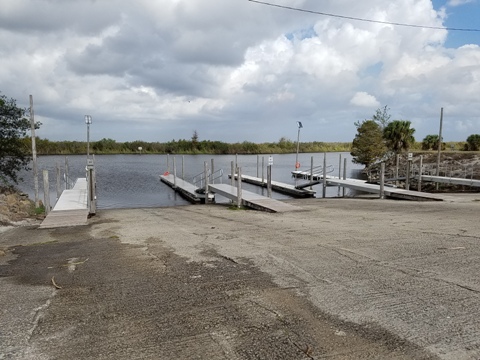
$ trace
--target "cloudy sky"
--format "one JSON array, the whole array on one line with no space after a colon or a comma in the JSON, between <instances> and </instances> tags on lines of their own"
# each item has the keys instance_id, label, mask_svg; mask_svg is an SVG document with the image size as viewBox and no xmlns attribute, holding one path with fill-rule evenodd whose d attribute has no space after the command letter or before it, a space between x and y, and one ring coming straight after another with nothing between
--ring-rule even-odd
<instances>
[{"instance_id":1,"label":"cloudy sky","mask_svg":"<svg viewBox=\"0 0 480 360\"><path fill-rule=\"evenodd\" d=\"M415 136L419 142L428 134L438 134L440 109L444 108L443 136L446 141L463 141L471 134L480 133L480 31L455 31L448 28L480 29L480 0L265 0L269 3L311 11L301 12L242 0L0 0L0 92L17 100L18 105L28 108L29 94L33 95L36 120L44 123L37 135L52 140L86 140L85 114L92 115L91 140L110 138L120 141L144 140L165 142L174 139L190 139L196 129L201 140L277 142L282 136L296 141L297 121L303 122L301 141L347 142L355 138L355 121L371 118L377 108L388 105L393 119L411 120L416 131ZM322 15L315 12L386 22L382 23ZM396 26L387 23L401 23L426 26L422 27Z\"/></svg>"}]
</instances>

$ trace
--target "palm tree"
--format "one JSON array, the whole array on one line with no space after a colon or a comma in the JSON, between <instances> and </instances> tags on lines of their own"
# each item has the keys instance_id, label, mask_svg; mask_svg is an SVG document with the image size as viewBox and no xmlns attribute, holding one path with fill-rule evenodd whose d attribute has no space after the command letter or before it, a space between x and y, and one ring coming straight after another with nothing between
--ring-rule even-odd
<instances>
[{"instance_id":1,"label":"palm tree","mask_svg":"<svg viewBox=\"0 0 480 360\"><path fill-rule=\"evenodd\" d=\"M394 120L387 125L384 129L383 136L386 142L388 149L392 151L396 154L402 151L409 149L412 144L414 144L415 140L414 135L415 129L411 128L411 122L404 120Z\"/></svg>"}]
</instances>

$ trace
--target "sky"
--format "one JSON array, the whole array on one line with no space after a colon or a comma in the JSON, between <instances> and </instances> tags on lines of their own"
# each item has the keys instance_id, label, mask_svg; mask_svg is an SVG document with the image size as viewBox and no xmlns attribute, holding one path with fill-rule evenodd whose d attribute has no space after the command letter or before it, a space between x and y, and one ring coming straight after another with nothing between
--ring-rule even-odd
<instances>
[{"instance_id":1,"label":"sky","mask_svg":"<svg viewBox=\"0 0 480 360\"><path fill-rule=\"evenodd\" d=\"M191 138L196 130L199 140L234 142L278 142L282 137L296 141L298 120L302 122L300 141L351 142L356 134L355 122L370 119L378 108L388 107L391 120L410 120L418 142L427 135L439 133L440 114L443 107L443 141L465 141L470 134L480 134L480 31L455 31L448 28L480 30L480 0L264 0L270 3L309 11L298 11L242 0L0 0L0 92L24 108L29 108L29 95L33 95L35 120L43 123L36 136L52 140L86 140L85 114L91 115L90 141L108 138L121 142L139 140L159 142ZM415 27L394 25L389 23L420 25ZM386 22L360 21L346 17Z\"/></svg>"}]
</instances>

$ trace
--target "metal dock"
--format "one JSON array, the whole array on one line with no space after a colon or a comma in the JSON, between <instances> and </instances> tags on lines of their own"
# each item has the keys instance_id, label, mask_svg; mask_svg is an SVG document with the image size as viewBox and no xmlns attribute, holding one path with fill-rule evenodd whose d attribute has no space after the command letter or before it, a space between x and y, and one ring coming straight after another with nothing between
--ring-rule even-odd
<instances>
[{"instance_id":1,"label":"metal dock","mask_svg":"<svg viewBox=\"0 0 480 360\"><path fill-rule=\"evenodd\" d=\"M54 228L74 226L87 225L87 220L89 213L87 202L88 191L87 186L87 178L79 178L72 189L63 191L60 197L52 210L48 214L39 227L42 228Z\"/></svg>"},{"instance_id":2,"label":"metal dock","mask_svg":"<svg viewBox=\"0 0 480 360\"><path fill-rule=\"evenodd\" d=\"M160 180L169 186L188 200L193 203L199 203L205 200L205 194L197 192L199 188L192 184L180 178L168 173L166 174L160 175ZM211 194L209 194L209 199L210 201L214 200L214 196Z\"/></svg>"},{"instance_id":3,"label":"metal dock","mask_svg":"<svg viewBox=\"0 0 480 360\"><path fill-rule=\"evenodd\" d=\"M386 197L406 200L429 201L443 201L449 199L449 197L442 194L434 194L389 187L384 187L384 193ZM333 177L327 177L326 181L328 185L337 186L341 186L360 191L376 194L380 194L380 185L368 183L366 181L353 179L341 179Z\"/></svg>"},{"instance_id":4,"label":"metal dock","mask_svg":"<svg viewBox=\"0 0 480 360\"><path fill-rule=\"evenodd\" d=\"M288 195L295 197L301 198L314 197L317 191L308 189L295 187L295 185L288 184L271 180L272 190ZM252 176L242 174L240 179L244 182L263 187L267 187L267 182L259 178ZM318 182L313 183L305 185L305 187L312 185L318 184ZM227 176L231 179L231 174ZM235 179L237 179L237 175L235 173Z\"/></svg>"},{"instance_id":5,"label":"metal dock","mask_svg":"<svg viewBox=\"0 0 480 360\"><path fill-rule=\"evenodd\" d=\"M270 198L241 189L241 200L243 205L254 209L259 210L273 212L283 212L303 210L301 208L296 206L292 205ZM236 202L237 200L237 187L225 184L210 184L209 189L213 192L217 193L220 195L230 199Z\"/></svg>"}]
</instances>

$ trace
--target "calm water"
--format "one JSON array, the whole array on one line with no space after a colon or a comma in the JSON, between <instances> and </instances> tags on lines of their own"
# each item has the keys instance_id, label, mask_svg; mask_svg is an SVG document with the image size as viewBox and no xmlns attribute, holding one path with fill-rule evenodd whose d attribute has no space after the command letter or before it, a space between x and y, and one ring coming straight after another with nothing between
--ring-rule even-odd
<instances>
[{"instance_id":1,"label":"calm water","mask_svg":"<svg viewBox=\"0 0 480 360\"><path fill-rule=\"evenodd\" d=\"M151 155L96 155L95 160L97 176L97 208L117 208L160 207L190 204L158 179L167 169L167 159L169 164L170 172L173 173L173 157L176 162L177 176L181 176L183 159L184 179L192 183L194 177L203 172L204 162L211 164L211 159L214 159L215 170L223 169L223 177L215 182L231 183L229 177L231 166L231 161L235 161L236 156L228 155L187 155L183 156ZM39 156L38 161L39 182L40 192L39 197L43 200L43 189L42 170L49 170L51 203L54 204L56 196L56 173L55 168L57 163L61 166L62 178L65 166L65 156ZM296 154L273 155L272 180L291 184L295 184L295 179L291 177L291 172L294 168ZM327 165L334 166L334 172L330 174L338 177L339 161L339 156L342 155L342 175L343 177L343 158L347 158L347 177L354 177L361 167L351 162L351 157L349 153L327 153ZM86 155L81 155L67 156L70 178L85 177ZM237 161L244 175L257 176L257 155L237 155ZM323 153L298 154L302 170L309 169L312 155L314 157L314 166L323 165ZM23 191L29 194L30 198L34 198L34 189L32 172L22 174L24 181L17 186ZM266 189L243 183L242 187L246 190L266 195ZM265 168L268 164L269 155L261 155L258 170L259 177L263 176L261 166L263 156ZM339 190L335 187L328 187L326 196L331 197L337 196ZM286 199L288 196L273 192L272 197L278 199ZM317 197L322 197L322 185L316 185ZM227 202L227 199L217 196L217 202ZM266 168L264 174L266 180Z\"/></svg>"}]
</instances>

